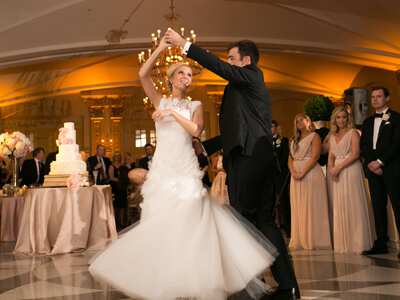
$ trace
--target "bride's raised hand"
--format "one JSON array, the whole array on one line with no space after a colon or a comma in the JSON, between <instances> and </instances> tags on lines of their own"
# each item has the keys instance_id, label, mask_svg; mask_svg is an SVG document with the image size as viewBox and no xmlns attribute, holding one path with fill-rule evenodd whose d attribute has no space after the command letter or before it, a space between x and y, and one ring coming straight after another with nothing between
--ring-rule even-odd
<instances>
[{"instance_id":1,"label":"bride's raised hand","mask_svg":"<svg viewBox=\"0 0 400 300\"><path fill-rule=\"evenodd\" d=\"M159 46L160 47L162 48L160 49L165 49L171 46L171 44L166 41L166 36L164 35L161 40Z\"/></svg>"}]
</instances>

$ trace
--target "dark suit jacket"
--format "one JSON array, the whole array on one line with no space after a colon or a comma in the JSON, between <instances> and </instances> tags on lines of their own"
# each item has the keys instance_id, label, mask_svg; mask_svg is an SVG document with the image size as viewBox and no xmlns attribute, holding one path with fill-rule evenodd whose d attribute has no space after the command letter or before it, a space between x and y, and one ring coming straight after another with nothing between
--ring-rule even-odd
<instances>
[{"instance_id":1,"label":"dark suit jacket","mask_svg":"<svg viewBox=\"0 0 400 300\"><path fill-rule=\"evenodd\" d=\"M144 169L149 170L148 164L149 162L149 156L148 158L147 156L139 160L139 168L143 168Z\"/></svg>"},{"instance_id":2,"label":"dark suit jacket","mask_svg":"<svg viewBox=\"0 0 400 300\"><path fill-rule=\"evenodd\" d=\"M360 141L360 145L361 153L365 161L364 162L366 166L371 162L377 159L383 162L385 166L382 167L383 177L390 176L400 176L400 114L390 109L386 112L391 116L386 122L383 119L379 131L375 153L373 150L373 141L374 123L375 117L371 116L364 121L362 129L362 133ZM367 177L371 176L371 173L367 167Z\"/></svg>"},{"instance_id":3,"label":"dark suit jacket","mask_svg":"<svg viewBox=\"0 0 400 300\"><path fill-rule=\"evenodd\" d=\"M37 174L38 172L35 160L33 159L28 159L23 162L21 173L22 180L21 182L21 186L25 185L28 186L32 184L37 184L35 183L42 184L44 181L44 174L43 170L44 166L41 162L41 170L39 178L39 181L37 182L38 175Z\"/></svg>"},{"instance_id":4,"label":"dark suit jacket","mask_svg":"<svg viewBox=\"0 0 400 300\"><path fill-rule=\"evenodd\" d=\"M235 152L239 152L247 156L251 156L266 162L274 168L279 170L279 166L272 145L272 135L270 130L271 124L271 102L265 85L262 71L256 65L249 65L242 67L233 66L192 43L186 56L195 60L203 66L229 82L225 89L220 112L220 122L221 142L224 153L224 168L228 170L227 166L228 160Z\"/></svg>"},{"instance_id":5,"label":"dark suit jacket","mask_svg":"<svg viewBox=\"0 0 400 300\"><path fill-rule=\"evenodd\" d=\"M98 163L99 162L97 156L95 155L88 158L88 162L90 166L91 174L93 176L92 170L93 172L94 168ZM108 177L109 177L108 173L111 162L109 158L107 157L103 157L104 163L106 168L105 172ZM97 184L102 185L106 184L105 182L100 180L100 176L101 174L99 170L96 181Z\"/></svg>"},{"instance_id":6,"label":"dark suit jacket","mask_svg":"<svg viewBox=\"0 0 400 300\"><path fill-rule=\"evenodd\" d=\"M280 168L282 173L287 173L289 169L288 168L289 147L289 142L288 138L283 137L279 135L277 137L277 141L280 140L280 142L276 142L273 146L274 152L276 153L279 163Z\"/></svg>"}]
</instances>

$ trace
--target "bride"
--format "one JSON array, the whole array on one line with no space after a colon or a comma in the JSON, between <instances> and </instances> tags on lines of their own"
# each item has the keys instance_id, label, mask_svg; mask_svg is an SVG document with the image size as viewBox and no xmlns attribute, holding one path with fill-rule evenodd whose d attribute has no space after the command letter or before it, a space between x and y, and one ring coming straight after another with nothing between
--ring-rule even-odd
<instances>
[{"instance_id":1,"label":"bride","mask_svg":"<svg viewBox=\"0 0 400 300\"><path fill-rule=\"evenodd\" d=\"M192 80L192 70L187 64L179 63L170 66L167 73L172 94L171 98L165 98L156 90L150 77L150 72L160 54L169 46L163 37L159 46L142 67L139 74L143 88L156 109L152 116L155 122L157 134L157 147L148 176L142 188L143 201L140 224L127 231L121 238L94 258L89 269L93 276L111 285L131 297L147 299L223 299L244 289L253 298L261 297L268 287L258 278L274 260L277 254L272 245L253 227L244 220L240 221L228 207L221 206L214 200L210 199L201 181L203 174L199 168L197 158L192 147L192 136L199 136L204 126L203 107L200 101L188 101L184 95Z\"/></svg>"}]
</instances>

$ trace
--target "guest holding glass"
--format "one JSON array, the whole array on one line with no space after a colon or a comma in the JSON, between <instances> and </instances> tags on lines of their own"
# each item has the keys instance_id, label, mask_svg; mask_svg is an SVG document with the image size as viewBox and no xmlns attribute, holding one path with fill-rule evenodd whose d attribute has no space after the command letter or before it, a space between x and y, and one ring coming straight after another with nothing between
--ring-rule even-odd
<instances>
[{"instance_id":1,"label":"guest holding glass","mask_svg":"<svg viewBox=\"0 0 400 300\"><path fill-rule=\"evenodd\" d=\"M344 106L339 106L333 110L330 122L331 132L329 155L328 161L330 174L326 174L332 178L334 230L334 248L336 252L361 254L366 249L371 249L373 242L371 232L371 226L369 217L368 198L362 165L359 159L360 153L360 136L358 132L354 127L352 117Z\"/></svg>"},{"instance_id":2,"label":"guest holding glass","mask_svg":"<svg viewBox=\"0 0 400 300\"><path fill-rule=\"evenodd\" d=\"M290 154L288 163L292 178L291 179L290 193L292 225L291 230L291 237L289 247L297 249L331 249L331 237L329 224L327 191L325 177L321 168L318 162L321 150L321 140L318 134L311 131L311 122L308 116L300 114L296 116L294 123L294 136L291 143L290 150Z\"/></svg>"}]
</instances>

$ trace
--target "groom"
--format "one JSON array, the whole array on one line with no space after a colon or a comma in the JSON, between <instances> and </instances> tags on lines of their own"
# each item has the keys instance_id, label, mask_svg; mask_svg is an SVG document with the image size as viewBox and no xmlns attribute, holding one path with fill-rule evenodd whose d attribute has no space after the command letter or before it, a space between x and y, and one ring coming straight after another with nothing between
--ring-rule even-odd
<instances>
[{"instance_id":1,"label":"groom","mask_svg":"<svg viewBox=\"0 0 400 300\"><path fill-rule=\"evenodd\" d=\"M387 213L387 200L389 195L392 206L398 233L400 233L400 127L400 114L392 110L387 106L390 99L389 92L385 87L376 87L372 89L371 98L371 103L377 112L365 120L363 124L360 142L361 153L364 158L367 171L366 175L369 182L369 186L375 221L375 226L377 237L372 248L363 252L362 255L371 255L388 253L387 243L389 239L387 235L388 222ZM397 257L400 259L400 252Z\"/></svg>"},{"instance_id":2,"label":"groom","mask_svg":"<svg viewBox=\"0 0 400 300\"><path fill-rule=\"evenodd\" d=\"M300 298L296 279L282 235L275 223L272 214L275 203L275 197L273 197L273 187L275 176L279 169L277 159L273 151L271 130L271 102L265 85L262 71L257 66L259 52L257 46L251 41L246 40L231 44L228 49L228 62L224 62L214 55L182 38L178 33L170 29L166 32L166 42L183 48L182 53L195 60L206 68L230 82L225 89L220 112L220 123L221 141L224 152L224 168L227 173L227 180L230 204L262 232L277 249L280 255L271 267L272 274L280 286L273 297L277 299L285 299Z\"/></svg>"}]
</instances>

